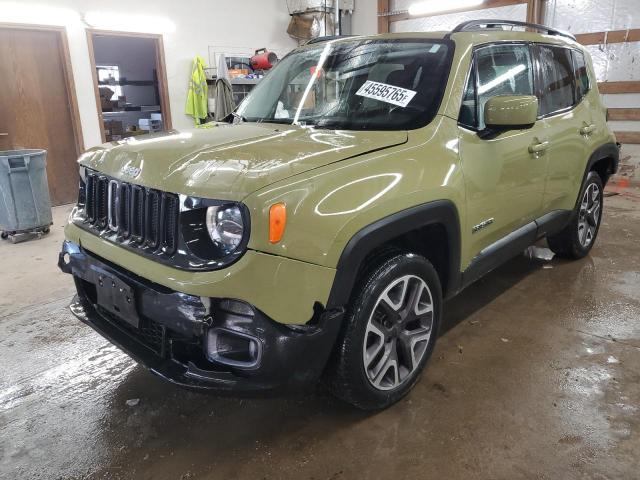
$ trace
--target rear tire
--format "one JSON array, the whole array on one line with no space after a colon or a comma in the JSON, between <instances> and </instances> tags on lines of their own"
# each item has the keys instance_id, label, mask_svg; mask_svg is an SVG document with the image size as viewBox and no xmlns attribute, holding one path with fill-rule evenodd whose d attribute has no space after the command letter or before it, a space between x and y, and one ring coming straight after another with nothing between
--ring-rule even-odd
<instances>
[{"instance_id":1,"label":"rear tire","mask_svg":"<svg viewBox=\"0 0 640 480\"><path fill-rule=\"evenodd\" d=\"M361 409L370 410L386 408L399 400L408 393L418 380L423 369L434 348L440 323L442 307L442 293L439 278L436 271L426 258L412 254L395 254L391 258L381 262L364 275L348 307L343 330L339 336L335 350L326 372L328 386L335 396Z\"/></svg>"},{"instance_id":2,"label":"rear tire","mask_svg":"<svg viewBox=\"0 0 640 480\"><path fill-rule=\"evenodd\" d=\"M573 214L571 222L559 233L547 238L548 247L558 256L573 259L580 259L587 255L595 243L602 217L603 195L603 185L600 176L592 170L587 177L580 192L579 201Z\"/></svg>"}]
</instances>

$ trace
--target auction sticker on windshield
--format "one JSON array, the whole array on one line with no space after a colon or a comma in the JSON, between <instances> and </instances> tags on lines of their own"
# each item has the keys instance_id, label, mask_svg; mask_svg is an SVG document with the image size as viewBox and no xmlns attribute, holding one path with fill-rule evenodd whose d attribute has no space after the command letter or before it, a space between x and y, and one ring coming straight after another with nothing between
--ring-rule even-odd
<instances>
[{"instance_id":1,"label":"auction sticker on windshield","mask_svg":"<svg viewBox=\"0 0 640 480\"><path fill-rule=\"evenodd\" d=\"M396 105L403 107L406 107L417 92L410 90L378 82L367 80L356 93L357 95Z\"/></svg>"}]
</instances>

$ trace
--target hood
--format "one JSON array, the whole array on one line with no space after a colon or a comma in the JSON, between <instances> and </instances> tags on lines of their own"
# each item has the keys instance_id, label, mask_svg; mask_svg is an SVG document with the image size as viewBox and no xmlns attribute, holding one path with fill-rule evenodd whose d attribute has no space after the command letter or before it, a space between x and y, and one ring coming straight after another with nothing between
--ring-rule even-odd
<instances>
[{"instance_id":1,"label":"hood","mask_svg":"<svg viewBox=\"0 0 640 480\"><path fill-rule=\"evenodd\" d=\"M407 131L366 131L319 130L309 127L269 124L243 123L238 125L216 124L212 127L181 132L172 131L165 134L134 137L100 146L86 152L80 159L81 164L121 180L170 192L226 200L240 200L263 187L294 175L362 154L407 142Z\"/></svg>"}]
</instances>

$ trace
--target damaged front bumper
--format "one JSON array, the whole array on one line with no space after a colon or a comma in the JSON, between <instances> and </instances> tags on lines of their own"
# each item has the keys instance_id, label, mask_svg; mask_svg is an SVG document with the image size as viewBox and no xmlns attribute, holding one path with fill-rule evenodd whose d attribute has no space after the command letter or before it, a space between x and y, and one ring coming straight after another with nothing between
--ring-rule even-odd
<instances>
[{"instance_id":1,"label":"damaged front bumper","mask_svg":"<svg viewBox=\"0 0 640 480\"><path fill-rule=\"evenodd\" d=\"M174 383L194 389L242 393L300 389L314 385L322 373L337 337L343 314L342 310L326 311L318 307L312 321L302 325L283 325L271 319L254 307L240 300L221 298L207 298L184 294L150 282L83 249L73 242L65 241L59 257L59 266L63 272L73 274L77 292L70 306L72 313L154 373Z\"/></svg>"}]
</instances>

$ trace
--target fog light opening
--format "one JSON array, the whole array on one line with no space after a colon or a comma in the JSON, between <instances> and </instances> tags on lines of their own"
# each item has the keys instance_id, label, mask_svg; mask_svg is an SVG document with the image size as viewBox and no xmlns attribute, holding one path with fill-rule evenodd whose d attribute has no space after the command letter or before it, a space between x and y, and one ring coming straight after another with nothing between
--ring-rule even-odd
<instances>
[{"instance_id":1,"label":"fog light opening","mask_svg":"<svg viewBox=\"0 0 640 480\"><path fill-rule=\"evenodd\" d=\"M207 334L206 345L206 353L209 360L226 365L242 368L252 368L259 364L262 351L259 339L253 336L221 328L215 328L209 330Z\"/></svg>"},{"instance_id":2,"label":"fog light opening","mask_svg":"<svg viewBox=\"0 0 640 480\"><path fill-rule=\"evenodd\" d=\"M69 253L64 253L63 257L63 261L65 265L69 265L71 262L71 258Z\"/></svg>"}]
</instances>

